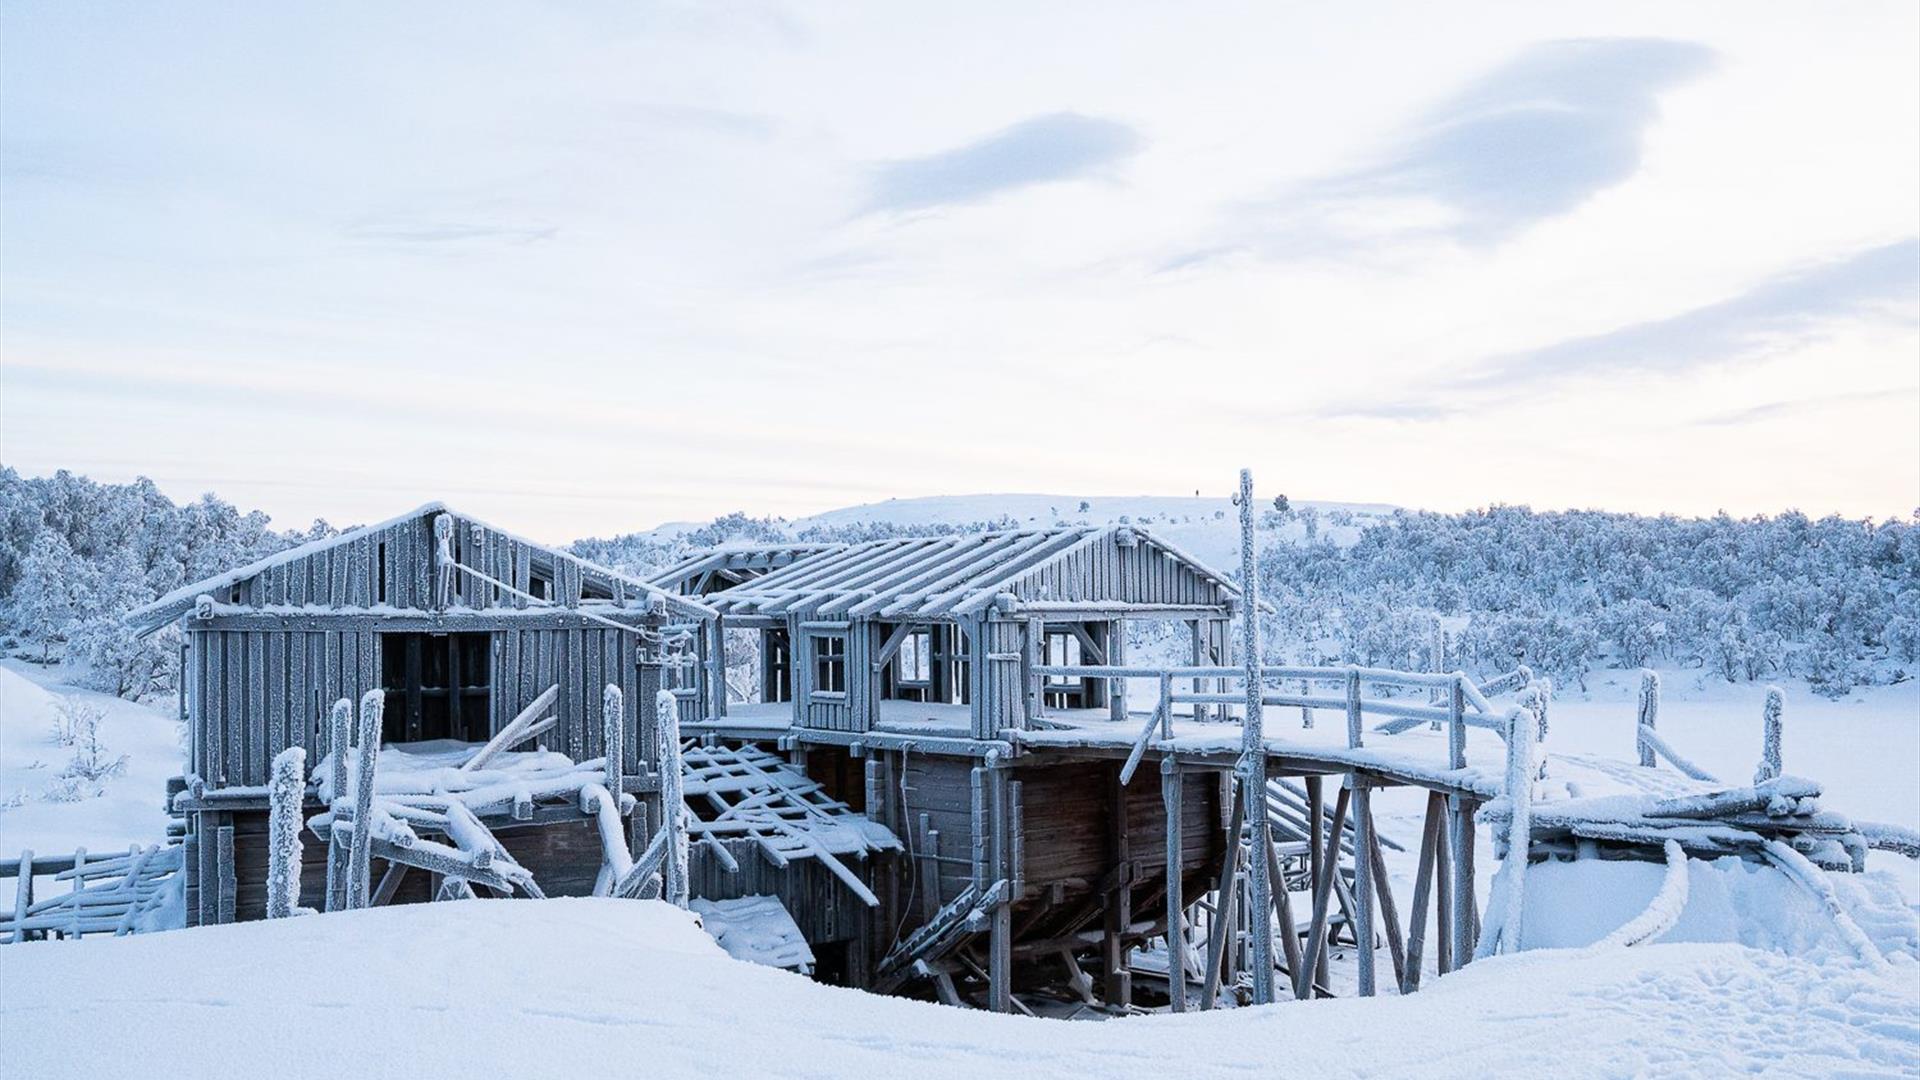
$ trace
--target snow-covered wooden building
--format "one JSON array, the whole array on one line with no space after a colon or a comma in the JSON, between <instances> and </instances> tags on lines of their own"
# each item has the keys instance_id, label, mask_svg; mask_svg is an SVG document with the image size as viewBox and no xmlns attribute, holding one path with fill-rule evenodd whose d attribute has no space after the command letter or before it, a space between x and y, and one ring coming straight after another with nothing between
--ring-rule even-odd
<instances>
[{"instance_id":1,"label":"snow-covered wooden building","mask_svg":"<svg viewBox=\"0 0 1920 1080\"><path fill-rule=\"evenodd\" d=\"M432 503L388 521L306 544L175 591L130 617L143 633L180 620L186 641L183 681L189 739L187 771L171 805L186 818L188 922L211 923L258 917L263 910L267 792L270 764L281 750L298 745L316 765L335 750L326 718L333 703L380 691L384 704L380 744L403 757L487 741L552 688L551 725L536 735L541 745L578 763L606 756L605 686L621 689L623 742L617 774L632 806L652 806L654 730L646 718L659 683L664 626L713 618L702 604ZM495 829L503 845L552 894L588 892L601 865L600 840L581 811L547 808ZM307 895L318 896L325 880L325 848L309 844ZM426 898L430 876L418 873L389 899ZM633 813L633 842L645 838L648 813Z\"/></svg>"},{"instance_id":2,"label":"snow-covered wooden building","mask_svg":"<svg viewBox=\"0 0 1920 1080\"><path fill-rule=\"evenodd\" d=\"M717 611L712 642L749 630L758 641L759 701L728 701L708 682L699 695L712 706L688 728L734 742L772 743L789 751L828 792L888 827L908 849L875 888L886 898L852 982L886 989L917 982L954 999L954 980L991 966L994 1004L1005 1008L1015 962L1044 965L1058 979L1062 958L1097 950L1108 1002L1127 1000L1131 950L1166 928L1156 913L1170 878L1167 833L1158 827L1172 798L1184 831L1174 855L1187 896L1215 879L1228 849L1218 769L1163 791L1158 770L1120 782L1122 762L1107 756L1033 750L1017 737L1077 720L1102 724L1130 717L1123 682L1041 673L1044 667L1123 664L1130 622L1158 622L1180 663L1222 665L1239 592L1230 579L1139 527L1118 525L879 540L799 557L702 598Z\"/></svg>"}]
</instances>

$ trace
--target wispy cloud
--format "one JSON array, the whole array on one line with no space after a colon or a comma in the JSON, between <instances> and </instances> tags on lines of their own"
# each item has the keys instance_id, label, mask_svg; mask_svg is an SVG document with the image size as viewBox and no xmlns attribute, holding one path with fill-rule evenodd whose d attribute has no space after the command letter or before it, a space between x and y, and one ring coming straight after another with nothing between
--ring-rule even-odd
<instances>
[{"instance_id":1,"label":"wispy cloud","mask_svg":"<svg viewBox=\"0 0 1920 1080\"><path fill-rule=\"evenodd\" d=\"M1494 358L1481 370L1455 381L1458 388L1519 385L1576 376L1674 372L1728 362L1766 351L1769 346L1806 339L1832 323L1852 318L1881 317L1909 324L1920 323L1920 237L1868 249L1821 265L1776 276L1734 297L1667 318L1638 323L1536 349Z\"/></svg>"},{"instance_id":2,"label":"wispy cloud","mask_svg":"<svg viewBox=\"0 0 1920 1080\"><path fill-rule=\"evenodd\" d=\"M1492 358L1470 370L1432 381L1405 398L1363 399L1321 405L1315 415L1362 419L1409 421L1439 419L1488 401L1511 398L1552 382L1580 378L1659 376L1749 360L1813 340L1838 325L1865 320L1920 327L1920 237L1866 249L1816 266L1780 274L1728 299L1670 316ZM1740 423L1792 406L1791 402L1707 420L1703 423ZM1431 405L1436 398L1450 403L1443 409Z\"/></svg>"},{"instance_id":3,"label":"wispy cloud","mask_svg":"<svg viewBox=\"0 0 1920 1080\"><path fill-rule=\"evenodd\" d=\"M1702 426L1740 426L1833 407L1867 404L1902 399L1920 400L1920 386L1905 387L1854 392L1772 402L1711 415L1696 421Z\"/></svg>"},{"instance_id":4,"label":"wispy cloud","mask_svg":"<svg viewBox=\"0 0 1920 1080\"><path fill-rule=\"evenodd\" d=\"M1614 38L1553 41L1532 46L1425 111L1392 145L1361 167L1300 182L1230 209L1222 236L1163 261L1160 272L1187 268L1242 251L1281 259L1347 257L1378 245L1436 236L1471 245L1494 244L1538 222L1573 210L1597 193L1630 178L1640 167L1645 135L1657 118L1659 95L1710 70L1715 54L1700 44L1653 39Z\"/></svg>"},{"instance_id":5,"label":"wispy cloud","mask_svg":"<svg viewBox=\"0 0 1920 1080\"><path fill-rule=\"evenodd\" d=\"M867 210L910 211L945 205L978 202L1003 192L1032 185L1096 175L1139 151L1143 140L1133 128L1119 122L1071 113L1057 113L1031 118L963 146L927 156L889 162L874 168Z\"/></svg>"}]
</instances>

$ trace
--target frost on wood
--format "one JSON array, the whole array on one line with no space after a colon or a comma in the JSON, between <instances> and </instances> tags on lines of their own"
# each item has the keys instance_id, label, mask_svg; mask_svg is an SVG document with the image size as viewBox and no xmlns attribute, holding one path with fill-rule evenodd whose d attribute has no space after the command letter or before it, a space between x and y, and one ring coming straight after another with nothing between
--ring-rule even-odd
<instances>
[{"instance_id":1,"label":"frost on wood","mask_svg":"<svg viewBox=\"0 0 1920 1080\"><path fill-rule=\"evenodd\" d=\"M293 915L299 906L302 853L303 802L305 791L305 749L294 745L279 753L273 761L270 795L266 917L283 918Z\"/></svg>"},{"instance_id":2,"label":"frost on wood","mask_svg":"<svg viewBox=\"0 0 1920 1080\"><path fill-rule=\"evenodd\" d=\"M1638 720L1636 732L1656 730L1660 696L1660 682L1658 674L1649 669L1642 669L1638 703ZM1653 746L1643 737L1637 735L1636 742L1640 766L1651 768L1657 765Z\"/></svg>"},{"instance_id":3,"label":"frost on wood","mask_svg":"<svg viewBox=\"0 0 1920 1080\"><path fill-rule=\"evenodd\" d=\"M1516 952L1520 947L1523 918L1525 876L1531 849L1532 788L1535 776L1534 739L1538 718L1531 709L1517 708L1510 714L1505 785L1505 795L1510 808L1506 836L1506 850L1494 896L1490 902L1499 921L1499 927L1487 927L1476 954L1484 958L1498 951Z\"/></svg>"},{"instance_id":4,"label":"frost on wood","mask_svg":"<svg viewBox=\"0 0 1920 1080\"><path fill-rule=\"evenodd\" d=\"M687 812L684 800L680 737L677 702L671 691L663 689L656 696L656 739L660 759L659 766L663 827L667 840L667 849L664 854L663 895L667 901L683 908L687 906L689 891L689 846L687 838Z\"/></svg>"},{"instance_id":5,"label":"frost on wood","mask_svg":"<svg viewBox=\"0 0 1920 1080\"><path fill-rule=\"evenodd\" d=\"M1638 916L1614 931L1599 943L1599 947L1635 946L1652 941L1672 928L1678 921L1687 903L1689 892L1688 859L1679 841L1668 839L1664 845L1667 866L1661 887L1647 908Z\"/></svg>"},{"instance_id":6,"label":"frost on wood","mask_svg":"<svg viewBox=\"0 0 1920 1080\"><path fill-rule=\"evenodd\" d=\"M1761 760L1756 770L1754 783L1757 785L1780 776L1782 768L1782 749L1781 745L1784 705L1784 694L1778 686L1768 686L1763 711L1763 744Z\"/></svg>"},{"instance_id":7,"label":"frost on wood","mask_svg":"<svg viewBox=\"0 0 1920 1080\"><path fill-rule=\"evenodd\" d=\"M347 754L351 731L352 703L344 697L333 703L328 720L328 770L322 795L332 809L330 820L337 820L341 814L346 791L347 771ZM346 907L346 885L349 848L343 837L335 836L329 827L329 841L325 909L329 911L340 910Z\"/></svg>"},{"instance_id":8,"label":"frost on wood","mask_svg":"<svg viewBox=\"0 0 1920 1080\"><path fill-rule=\"evenodd\" d=\"M347 878L347 908L363 908L369 905L371 853L374 825L372 813L377 760L379 756L384 706L384 690L368 690L361 699L356 746L356 776L354 784L354 815Z\"/></svg>"}]
</instances>

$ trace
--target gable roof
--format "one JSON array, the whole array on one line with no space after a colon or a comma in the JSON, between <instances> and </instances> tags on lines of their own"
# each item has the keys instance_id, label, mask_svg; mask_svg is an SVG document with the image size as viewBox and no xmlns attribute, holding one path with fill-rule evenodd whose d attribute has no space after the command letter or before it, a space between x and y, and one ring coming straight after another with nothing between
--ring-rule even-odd
<instances>
[{"instance_id":1,"label":"gable roof","mask_svg":"<svg viewBox=\"0 0 1920 1080\"><path fill-rule=\"evenodd\" d=\"M656 599L669 610L694 618L710 618L714 611L702 603L667 592L645 581L578 557L561 549L531 541L435 501L383 521L291 547L254 562L181 587L128 614L124 621L143 637L191 611L198 597L245 583L268 572L438 514L447 514L548 558L548 570L563 565L576 570L581 578L608 588L617 582L621 588Z\"/></svg>"},{"instance_id":2,"label":"gable roof","mask_svg":"<svg viewBox=\"0 0 1920 1080\"><path fill-rule=\"evenodd\" d=\"M828 552L842 550L846 545L837 543L796 543L734 543L718 545L697 551L664 569L648 576L647 581L658 588L683 595L690 586L695 586L708 574L728 582L730 587L785 567L801 559Z\"/></svg>"},{"instance_id":3,"label":"gable roof","mask_svg":"<svg viewBox=\"0 0 1920 1080\"><path fill-rule=\"evenodd\" d=\"M707 601L723 614L756 615L802 614L854 618L951 618L978 614L1006 593L1028 603L1048 603L1085 610L1224 606L1240 592L1232 580L1138 526L1117 525L882 539L812 556L710 597Z\"/></svg>"}]
</instances>

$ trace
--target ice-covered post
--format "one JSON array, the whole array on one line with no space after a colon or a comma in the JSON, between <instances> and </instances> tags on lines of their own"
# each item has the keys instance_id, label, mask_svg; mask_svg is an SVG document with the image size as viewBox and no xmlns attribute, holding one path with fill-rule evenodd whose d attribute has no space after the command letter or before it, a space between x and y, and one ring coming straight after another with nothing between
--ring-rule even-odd
<instances>
[{"instance_id":1,"label":"ice-covered post","mask_svg":"<svg viewBox=\"0 0 1920 1080\"><path fill-rule=\"evenodd\" d=\"M1768 686L1763 709L1763 746L1761 759L1753 780L1757 785L1779 777L1782 772L1782 733L1784 706L1784 694L1778 686Z\"/></svg>"},{"instance_id":2,"label":"ice-covered post","mask_svg":"<svg viewBox=\"0 0 1920 1080\"><path fill-rule=\"evenodd\" d=\"M1241 532L1241 576L1244 678L1246 695L1242 753L1238 766L1249 834L1248 888L1251 931L1253 998L1257 1005L1274 1001L1274 978L1271 883L1267 868L1271 858L1263 720L1262 652L1252 503L1253 491L1250 469L1240 473L1239 504Z\"/></svg>"},{"instance_id":3,"label":"ice-covered post","mask_svg":"<svg viewBox=\"0 0 1920 1080\"><path fill-rule=\"evenodd\" d=\"M1534 691L1530 705L1537 717L1537 738L1535 752L1538 764L1537 775L1544 779L1546 771L1546 756L1545 745L1549 731L1549 714L1554 687L1551 679L1543 677L1533 683Z\"/></svg>"},{"instance_id":4,"label":"ice-covered post","mask_svg":"<svg viewBox=\"0 0 1920 1080\"><path fill-rule=\"evenodd\" d=\"M689 902L687 817L684 799L678 709L673 693L664 689L656 695L656 739L658 748L663 829L667 832L667 853L664 862L662 896L670 903L685 909Z\"/></svg>"},{"instance_id":5,"label":"ice-covered post","mask_svg":"<svg viewBox=\"0 0 1920 1080\"><path fill-rule=\"evenodd\" d=\"M356 744L356 773L354 785L354 809L351 852L349 857L347 880L347 908L352 909L368 907L375 774L381 739L385 691L374 689L366 692L361 699Z\"/></svg>"},{"instance_id":6,"label":"ice-covered post","mask_svg":"<svg viewBox=\"0 0 1920 1080\"><path fill-rule=\"evenodd\" d=\"M292 745L274 758L270 787L269 838L266 916L271 919L291 916L299 906L302 853L303 800L305 787L305 748Z\"/></svg>"},{"instance_id":7,"label":"ice-covered post","mask_svg":"<svg viewBox=\"0 0 1920 1080\"><path fill-rule=\"evenodd\" d=\"M452 520L450 515L442 513L435 516L432 525L434 540L434 606L441 611L451 605L454 572L452 548Z\"/></svg>"},{"instance_id":8,"label":"ice-covered post","mask_svg":"<svg viewBox=\"0 0 1920 1080\"><path fill-rule=\"evenodd\" d=\"M328 721L330 754L329 787L329 806L333 822L340 823L346 811L347 759L352 723L352 704L346 697L333 703ZM340 842L330 827L325 908L328 912L346 908L348 846Z\"/></svg>"},{"instance_id":9,"label":"ice-covered post","mask_svg":"<svg viewBox=\"0 0 1920 1080\"><path fill-rule=\"evenodd\" d=\"M623 791L623 772L625 733L624 695L618 685L609 682L603 690L603 721L605 760L604 771L606 788L615 801L618 811Z\"/></svg>"},{"instance_id":10,"label":"ice-covered post","mask_svg":"<svg viewBox=\"0 0 1920 1080\"><path fill-rule=\"evenodd\" d=\"M1640 732L1656 728L1660 697L1660 681L1658 675L1650 669L1642 669L1638 703L1638 711L1636 731L1636 743L1640 766L1651 768L1657 765L1654 748Z\"/></svg>"},{"instance_id":11,"label":"ice-covered post","mask_svg":"<svg viewBox=\"0 0 1920 1080\"><path fill-rule=\"evenodd\" d=\"M1492 902L1499 903L1501 920L1498 933L1489 935L1481 941L1475 957L1485 957L1497 951L1515 952L1519 950L1523 923L1524 887L1530 852L1532 786L1535 774L1533 755L1538 716L1533 708L1516 708L1509 715L1505 793L1510 805L1505 854L1500 879L1504 892Z\"/></svg>"}]
</instances>

